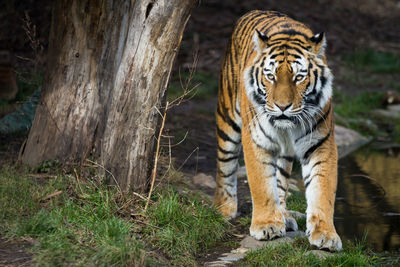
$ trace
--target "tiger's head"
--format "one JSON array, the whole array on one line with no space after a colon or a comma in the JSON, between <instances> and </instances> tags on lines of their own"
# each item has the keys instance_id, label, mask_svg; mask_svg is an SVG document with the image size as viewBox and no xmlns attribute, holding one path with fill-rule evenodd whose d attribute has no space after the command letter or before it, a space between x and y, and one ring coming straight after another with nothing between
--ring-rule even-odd
<instances>
[{"instance_id":1,"label":"tiger's head","mask_svg":"<svg viewBox=\"0 0 400 267\"><path fill-rule=\"evenodd\" d=\"M310 29L305 33L289 30L272 34L268 36L256 29L253 39L254 48L257 52L253 63L245 69L246 94L254 106L258 115L263 114L274 127L283 128L292 128L302 124L307 124L321 114L332 94L332 83L333 77L327 65L324 53L327 40L322 32L312 36Z\"/></svg>"}]
</instances>

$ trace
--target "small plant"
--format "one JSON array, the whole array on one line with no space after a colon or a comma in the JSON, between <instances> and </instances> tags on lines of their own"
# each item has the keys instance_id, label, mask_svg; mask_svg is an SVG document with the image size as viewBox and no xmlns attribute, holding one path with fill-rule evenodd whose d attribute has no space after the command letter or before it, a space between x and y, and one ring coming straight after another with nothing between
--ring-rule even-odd
<instances>
[{"instance_id":1,"label":"small plant","mask_svg":"<svg viewBox=\"0 0 400 267\"><path fill-rule=\"evenodd\" d=\"M36 167L32 170L35 172L40 173L47 173L51 171L52 170L54 170L60 165L58 160L54 160L52 161L46 160L41 163Z\"/></svg>"},{"instance_id":2,"label":"small plant","mask_svg":"<svg viewBox=\"0 0 400 267\"><path fill-rule=\"evenodd\" d=\"M292 193L289 197L288 196L286 201L287 205L287 209L290 210L299 211L297 212L305 213L306 211L307 205L305 197L302 194L298 193Z\"/></svg>"},{"instance_id":3,"label":"small plant","mask_svg":"<svg viewBox=\"0 0 400 267\"><path fill-rule=\"evenodd\" d=\"M150 220L149 228L147 226L146 235L151 241L154 247L163 249L167 255L171 258L173 263L181 265L184 264L194 263L195 257L198 253L214 245L226 235L227 231L228 222L218 213L216 209L204 201L200 200L198 196L178 194L173 188L169 187L166 191L157 193L155 202L148 211L147 215Z\"/></svg>"}]
</instances>

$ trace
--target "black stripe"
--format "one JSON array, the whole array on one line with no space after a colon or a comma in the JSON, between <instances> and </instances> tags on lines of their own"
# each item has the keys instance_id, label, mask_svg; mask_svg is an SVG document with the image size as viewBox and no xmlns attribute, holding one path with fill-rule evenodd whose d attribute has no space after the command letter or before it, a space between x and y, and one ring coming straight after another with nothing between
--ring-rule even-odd
<instances>
[{"instance_id":1,"label":"black stripe","mask_svg":"<svg viewBox=\"0 0 400 267\"><path fill-rule=\"evenodd\" d=\"M275 168L276 169L278 169L281 174L286 178L289 178L290 176L285 170L276 164L272 162L264 162L262 163L267 164Z\"/></svg>"},{"instance_id":2,"label":"black stripe","mask_svg":"<svg viewBox=\"0 0 400 267\"><path fill-rule=\"evenodd\" d=\"M273 59L278 56L283 56L284 54L284 52L280 52L282 53L275 54L271 56L270 55L270 59Z\"/></svg>"},{"instance_id":3,"label":"black stripe","mask_svg":"<svg viewBox=\"0 0 400 267\"><path fill-rule=\"evenodd\" d=\"M231 173L226 174L221 171L220 172L220 176L226 178L231 176L237 171L237 167L235 168L234 169Z\"/></svg>"},{"instance_id":4,"label":"black stripe","mask_svg":"<svg viewBox=\"0 0 400 267\"><path fill-rule=\"evenodd\" d=\"M285 178L289 178L290 177L289 173L284 170L284 169L277 165L276 166L279 171Z\"/></svg>"},{"instance_id":5,"label":"black stripe","mask_svg":"<svg viewBox=\"0 0 400 267\"><path fill-rule=\"evenodd\" d=\"M229 151L225 150L218 145L217 144L217 149L224 154L235 154L238 152L233 151Z\"/></svg>"},{"instance_id":6,"label":"black stripe","mask_svg":"<svg viewBox=\"0 0 400 267\"><path fill-rule=\"evenodd\" d=\"M297 30L292 29L291 30L287 30L275 33L273 35L269 36L270 39L274 36L282 34L290 35L290 36L294 35L298 35L302 36L307 39L309 39L309 37L304 34L304 33L296 31Z\"/></svg>"},{"instance_id":7,"label":"black stripe","mask_svg":"<svg viewBox=\"0 0 400 267\"><path fill-rule=\"evenodd\" d=\"M217 113L224 121L225 122L230 125L233 130L240 134L241 132L241 128L232 120L227 111L225 107L224 109L224 113L222 113L219 107L217 109Z\"/></svg>"},{"instance_id":8,"label":"black stripe","mask_svg":"<svg viewBox=\"0 0 400 267\"><path fill-rule=\"evenodd\" d=\"M280 23L284 22L284 21L278 18L274 19L277 20L275 23L273 19L269 24L266 24L262 30L264 33L268 33L270 29ZM267 37L270 39L271 36Z\"/></svg>"},{"instance_id":9,"label":"black stripe","mask_svg":"<svg viewBox=\"0 0 400 267\"><path fill-rule=\"evenodd\" d=\"M327 161L319 161L317 162L313 165L311 170L316 166L321 165L319 164L323 163Z\"/></svg>"},{"instance_id":10,"label":"black stripe","mask_svg":"<svg viewBox=\"0 0 400 267\"><path fill-rule=\"evenodd\" d=\"M299 42L303 44L307 44L304 41L297 38L293 38L283 37L281 38L271 39L270 42L273 43L279 41L284 41L295 42Z\"/></svg>"},{"instance_id":11,"label":"black stripe","mask_svg":"<svg viewBox=\"0 0 400 267\"><path fill-rule=\"evenodd\" d=\"M239 142L237 142L232 139L223 131L218 127L217 128L217 135L222 139L225 141L228 141L235 144L239 144Z\"/></svg>"},{"instance_id":12,"label":"black stripe","mask_svg":"<svg viewBox=\"0 0 400 267\"><path fill-rule=\"evenodd\" d=\"M309 174L303 177L303 181L307 180L310 176Z\"/></svg>"},{"instance_id":13,"label":"black stripe","mask_svg":"<svg viewBox=\"0 0 400 267\"><path fill-rule=\"evenodd\" d=\"M224 189L224 190L227 195L231 198L233 197L227 190L227 188Z\"/></svg>"},{"instance_id":14,"label":"black stripe","mask_svg":"<svg viewBox=\"0 0 400 267\"><path fill-rule=\"evenodd\" d=\"M303 157L304 160L308 159L310 155L326 141L329 137L331 133L331 131L329 131L329 132L326 136L322 138L314 145L309 148L305 153Z\"/></svg>"},{"instance_id":15,"label":"black stripe","mask_svg":"<svg viewBox=\"0 0 400 267\"><path fill-rule=\"evenodd\" d=\"M304 186L305 186L306 190L307 188L311 182L313 180L311 179L310 181L306 182Z\"/></svg>"},{"instance_id":16,"label":"black stripe","mask_svg":"<svg viewBox=\"0 0 400 267\"><path fill-rule=\"evenodd\" d=\"M296 47L287 45L283 45L282 47L289 49L290 49L294 50L300 54L304 55L303 54L303 51ZM290 56L290 53L289 54Z\"/></svg>"},{"instance_id":17,"label":"black stripe","mask_svg":"<svg viewBox=\"0 0 400 267\"><path fill-rule=\"evenodd\" d=\"M231 126L233 130L240 134L241 133L241 129L228 115L227 119L227 123Z\"/></svg>"},{"instance_id":18,"label":"black stripe","mask_svg":"<svg viewBox=\"0 0 400 267\"><path fill-rule=\"evenodd\" d=\"M238 156L231 156L233 157L226 158L222 158L218 157L218 161L222 162L226 162L234 160L238 158Z\"/></svg>"},{"instance_id":19,"label":"black stripe","mask_svg":"<svg viewBox=\"0 0 400 267\"><path fill-rule=\"evenodd\" d=\"M293 162L294 161L294 157L290 156L279 156L279 158L284 159L289 162Z\"/></svg>"},{"instance_id":20,"label":"black stripe","mask_svg":"<svg viewBox=\"0 0 400 267\"><path fill-rule=\"evenodd\" d=\"M276 144L278 143L270 136L266 133L264 129L260 123L258 119L258 117L256 117L256 119L258 123L260 129L263 134L271 143Z\"/></svg>"},{"instance_id":21,"label":"black stripe","mask_svg":"<svg viewBox=\"0 0 400 267\"><path fill-rule=\"evenodd\" d=\"M259 73L259 69L257 66L255 69L255 78L256 86L259 87L260 87L258 80Z\"/></svg>"},{"instance_id":22,"label":"black stripe","mask_svg":"<svg viewBox=\"0 0 400 267\"><path fill-rule=\"evenodd\" d=\"M234 72L235 74L234 69L234 67L235 65L233 61L234 59L232 54L231 53L230 60L230 73L229 73L231 77L230 78L229 80L234 82L234 85L229 87L229 90L228 88L230 95L231 103L231 107L235 106L234 105L234 97L232 97L232 93L231 91L234 87L234 86L236 83L233 78ZM238 90L233 90L236 91Z\"/></svg>"},{"instance_id":23,"label":"black stripe","mask_svg":"<svg viewBox=\"0 0 400 267\"><path fill-rule=\"evenodd\" d=\"M259 94L254 91L253 92L253 97L256 102L261 105L267 104L266 103L266 102L265 98L261 97Z\"/></svg>"},{"instance_id":24,"label":"black stripe","mask_svg":"<svg viewBox=\"0 0 400 267\"><path fill-rule=\"evenodd\" d=\"M283 186L277 185L278 188L286 192L287 191Z\"/></svg>"}]
</instances>

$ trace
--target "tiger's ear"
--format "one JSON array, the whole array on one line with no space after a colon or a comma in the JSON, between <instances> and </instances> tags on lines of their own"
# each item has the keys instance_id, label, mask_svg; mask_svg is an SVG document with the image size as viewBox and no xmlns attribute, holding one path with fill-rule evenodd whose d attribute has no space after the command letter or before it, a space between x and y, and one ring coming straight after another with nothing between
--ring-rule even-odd
<instances>
[{"instance_id":1,"label":"tiger's ear","mask_svg":"<svg viewBox=\"0 0 400 267\"><path fill-rule=\"evenodd\" d=\"M253 37L253 41L257 50L260 52L267 48L268 37L263 33L259 31L256 29Z\"/></svg>"},{"instance_id":2,"label":"tiger's ear","mask_svg":"<svg viewBox=\"0 0 400 267\"><path fill-rule=\"evenodd\" d=\"M324 32L323 32L315 34L312 38L311 36L310 40L313 45L312 52L319 56L323 56L325 53L326 44L326 40Z\"/></svg>"}]
</instances>

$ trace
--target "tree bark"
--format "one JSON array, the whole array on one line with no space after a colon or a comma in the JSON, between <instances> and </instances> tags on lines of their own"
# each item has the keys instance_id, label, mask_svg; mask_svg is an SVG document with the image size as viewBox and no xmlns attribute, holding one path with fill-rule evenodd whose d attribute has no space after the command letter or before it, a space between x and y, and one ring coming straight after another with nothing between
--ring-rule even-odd
<instances>
[{"instance_id":1,"label":"tree bark","mask_svg":"<svg viewBox=\"0 0 400 267\"><path fill-rule=\"evenodd\" d=\"M41 97L32 127L30 131L22 159L24 163L35 165L45 160L58 159L64 162L82 162L90 155L99 159L101 164L114 175L122 189L145 190L152 165L154 145L154 136L159 118L157 110L161 110L171 69L179 47L183 32L195 0L143 0L129 1L107 0L103 1L91 0L61 0L54 2L47 66Z\"/></svg>"}]
</instances>

